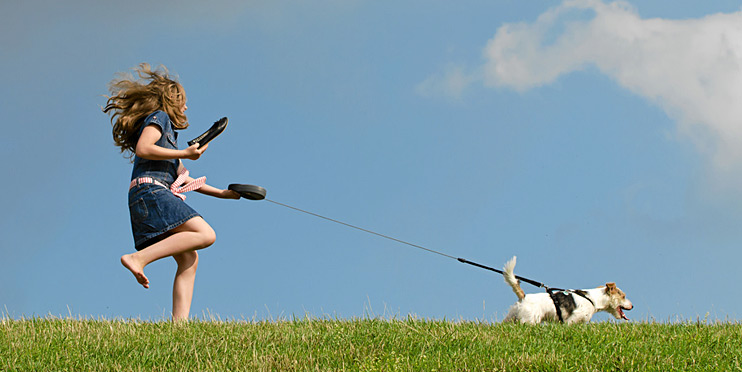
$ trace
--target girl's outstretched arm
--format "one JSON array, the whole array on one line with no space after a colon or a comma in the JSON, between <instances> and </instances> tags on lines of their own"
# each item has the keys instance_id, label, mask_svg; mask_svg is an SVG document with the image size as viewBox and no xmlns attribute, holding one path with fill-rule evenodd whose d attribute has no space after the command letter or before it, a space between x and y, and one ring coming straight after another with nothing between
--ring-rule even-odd
<instances>
[{"instance_id":1,"label":"girl's outstretched arm","mask_svg":"<svg viewBox=\"0 0 742 372\"><path fill-rule=\"evenodd\" d=\"M207 195L225 199L239 199L240 195L236 192L231 190L221 189L205 184L200 188L194 191Z\"/></svg>"},{"instance_id":2,"label":"girl's outstretched arm","mask_svg":"<svg viewBox=\"0 0 742 372\"><path fill-rule=\"evenodd\" d=\"M136 147L136 154L138 157L150 160L188 159L195 160L199 158L204 151L208 148L208 144L199 149L197 143L183 150L178 150L161 147L155 144L162 137L162 130L156 125L147 125L143 130Z\"/></svg>"}]
</instances>

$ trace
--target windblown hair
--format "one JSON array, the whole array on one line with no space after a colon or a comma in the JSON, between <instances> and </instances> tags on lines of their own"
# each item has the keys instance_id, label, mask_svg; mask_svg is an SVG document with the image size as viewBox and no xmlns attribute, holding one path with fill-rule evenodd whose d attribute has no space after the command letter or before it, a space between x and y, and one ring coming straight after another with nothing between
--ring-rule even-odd
<instances>
[{"instance_id":1,"label":"windblown hair","mask_svg":"<svg viewBox=\"0 0 742 372\"><path fill-rule=\"evenodd\" d=\"M146 116L157 110L162 110L169 116L175 129L184 129L188 127L187 116L180 110L186 101L186 95L182 85L169 75L166 67L162 66L153 71L148 63L141 63L138 68L132 69L137 72L139 80L135 80L132 74L123 74L113 80L108 84L108 88L111 93L103 110L104 113L110 114L114 141L116 146L120 147L122 153L129 151L129 159L136 153L137 135L143 120Z\"/></svg>"}]
</instances>

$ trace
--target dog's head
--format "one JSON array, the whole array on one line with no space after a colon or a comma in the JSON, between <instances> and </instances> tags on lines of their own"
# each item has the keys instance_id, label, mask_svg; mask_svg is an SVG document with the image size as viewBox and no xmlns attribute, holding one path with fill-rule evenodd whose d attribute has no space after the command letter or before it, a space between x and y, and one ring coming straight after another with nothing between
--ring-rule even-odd
<instances>
[{"instance_id":1,"label":"dog's head","mask_svg":"<svg viewBox=\"0 0 742 372\"><path fill-rule=\"evenodd\" d=\"M615 318L628 320L627 316L625 315L624 310L629 310L633 309L633 305L630 300L627 299L625 293L617 287L615 283L606 283L605 290L604 288L605 294L609 298L607 311L612 314Z\"/></svg>"}]
</instances>

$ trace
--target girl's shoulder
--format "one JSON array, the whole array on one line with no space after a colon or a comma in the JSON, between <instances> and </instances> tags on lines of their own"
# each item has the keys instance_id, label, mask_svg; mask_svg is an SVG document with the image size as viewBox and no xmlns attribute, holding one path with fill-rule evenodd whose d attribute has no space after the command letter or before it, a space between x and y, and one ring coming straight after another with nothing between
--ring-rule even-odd
<instances>
[{"instance_id":1,"label":"girl's shoulder","mask_svg":"<svg viewBox=\"0 0 742 372\"><path fill-rule=\"evenodd\" d=\"M145 117L144 121L145 125L153 124L157 124L161 126L169 124L170 120L169 116L165 112L161 110L157 110Z\"/></svg>"},{"instance_id":2,"label":"girl's shoulder","mask_svg":"<svg viewBox=\"0 0 742 372\"><path fill-rule=\"evenodd\" d=\"M169 130L171 126L171 122L169 116L165 112L161 110L157 110L146 116L143 123L142 128L153 124L159 126L164 132Z\"/></svg>"}]
</instances>

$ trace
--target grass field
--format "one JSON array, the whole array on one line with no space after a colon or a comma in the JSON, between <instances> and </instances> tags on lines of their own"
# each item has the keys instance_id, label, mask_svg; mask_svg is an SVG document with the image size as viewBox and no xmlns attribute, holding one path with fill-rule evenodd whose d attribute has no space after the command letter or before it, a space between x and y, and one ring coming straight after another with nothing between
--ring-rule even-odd
<instances>
[{"instance_id":1,"label":"grass field","mask_svg":"<svg viewBox=\"0 0 742 372\"><path fill-rule=\"evenodd\" d=\"M224 321L195 321L185 324L161 322L89 320L38 318L16 320L0 317L0 371L426 371L739 371L742 352L742 325L734 323L713 323L693 322L673 324L653 323L596 323L569 327L558 324L530 326L509 324L410 319L358 319L354 320L308 319L264 322Z\"/></svg>"}]
</instances>

